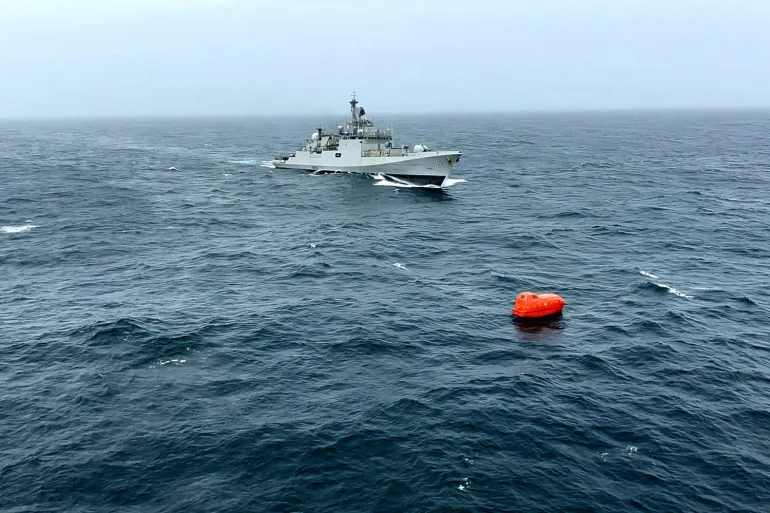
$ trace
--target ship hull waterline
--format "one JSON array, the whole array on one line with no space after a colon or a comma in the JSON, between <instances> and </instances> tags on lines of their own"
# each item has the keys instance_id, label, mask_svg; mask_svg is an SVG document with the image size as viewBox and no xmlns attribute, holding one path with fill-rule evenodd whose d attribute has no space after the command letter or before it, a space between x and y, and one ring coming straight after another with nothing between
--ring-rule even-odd
<instances>
[{"instance_id":1,"label":"ship hull waterline","mask_svg":"<svg viewBox=\"0 0 770 513\"><path fill-rule=\"evenodd\" d=\"M364 163L348 164L334 161L323 154L317 157L312 157L306 152L300 152L306 158L298 159L293 157L286 160L272 160L274 168L296 170L319 173L327 173L338 172L371 175L381 175L394 181L402 181L412 185L423 186L431 185L440 187L449 176L453 166L463 153L451 151L432 151L418 156L392 157L363 157Z\"/></svg>"}]
</instances>

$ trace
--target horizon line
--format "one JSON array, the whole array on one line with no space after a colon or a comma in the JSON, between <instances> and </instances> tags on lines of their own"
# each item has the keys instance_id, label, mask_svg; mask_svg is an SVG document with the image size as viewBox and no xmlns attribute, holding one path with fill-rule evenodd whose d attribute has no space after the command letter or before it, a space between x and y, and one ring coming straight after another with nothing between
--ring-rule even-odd
<instances>
[{"instance_id":1,"label":"horizon line","mask_svg":"<svg viewBox=\"0 0 770 513\"><path fill-rule=\"evenodd\" d=\"M371 118L378 118L398 116L404 117L427 116L468 116L552 114L602 114L625 113L723 112L764 111L770 110L770 105L740 106L717 106L609 107L588 108L584 107L568 108L547 108L459 111L446 110L381 112ZM195 119L218 118L254 118L267 119L286 118L299 119L311 117L321 117L328 118L339 117L340 113L293 113L289 114L239 113L201 113L179 114L127 114L84 114L7 116L0 114L0 121L45 121L68 120L126 120L149 119Z\"/></svg>"}]
</instances>

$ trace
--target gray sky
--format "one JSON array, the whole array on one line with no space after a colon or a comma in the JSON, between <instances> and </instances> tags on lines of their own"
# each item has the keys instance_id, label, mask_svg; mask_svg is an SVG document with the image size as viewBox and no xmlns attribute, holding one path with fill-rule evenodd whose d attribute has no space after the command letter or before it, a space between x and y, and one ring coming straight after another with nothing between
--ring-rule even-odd
<instances>
[{"instance_id":1,"label":"gray sky","mask_svg":"<svg viewBox=\"0 0 770 513\"><path fill-rule=\"evenodd\" d=\"M399 112L770 106L770 0L382 0L0 0L0 117L63 116L247 114L343 114L353 89L371 114Z\"/></svg>"}]
</instances>

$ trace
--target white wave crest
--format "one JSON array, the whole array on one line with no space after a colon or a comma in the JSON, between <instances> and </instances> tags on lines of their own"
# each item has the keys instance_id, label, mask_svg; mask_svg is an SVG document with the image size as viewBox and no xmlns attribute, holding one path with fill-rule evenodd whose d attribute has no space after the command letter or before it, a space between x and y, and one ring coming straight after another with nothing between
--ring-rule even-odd
<instances>
[{"instance_id":1,"label":"white wave crest","mask_svg":"<svg viewBox=\"0 0 770 513\"><path fill-rule=\"evenodd\" d=\"M683 297L689 299L694 299L694 297L684 293L670 286L663 283L657 283L658 286L665 289L669 292L680 297Z\"/></svg>"},{"instance_id":2,"label":"white wave crest","mask_svg":"<svg viewBox=\"0 0 770 513\"><path fill-rule=\"evenodd\" d=\"M373 185L381 186L403 188L424 188L439 189L440 187L436 185L426 185L422 186L418 185L394 182L387 180L380 180Z\"/></svg>"},{"instance_id":3,"label":"white wave crest","mask_svg":"<svg viewBox=\"0 0 770 513\"><path fill-rule=\"evenodd\" d=\"M396 262L398 263L396 263L393 264L394 267L404 270L408 270L407 269L405 265L405 264Z\"/></svg>"},{"instance_id":4,"label":"white wave crest","mask_svg":"<svg viewBox=\"0 0 770 513\"><path fill-rule=\"evenodd\" d=\"M441 189L453 186L459 183L468 182L464 179L456 179L446 178L441 186L432 184L426 185L420 185L386 176L381 173L372 176L375 181L375 185L380 186L403 188Z\"/></svg>"},{"instance_id":5,"label":"white wave crest","mask_svg":"<svg viewBox=\"0 0 770 513\"><path fill-rule=\"evenodd\" d=\"M679 297L690 299L694 299L694 297L664 283L656 281L652 281L656 286L666 290L671 293ZM640 274L653 280L659 280L659 277L652 273L643 270L639 270Z\"/></svg>"},{"instance_id":6,"label":"white wave crest","mask_svg":"<svg viewBox=\"0 0 770 513\"><path fill-rule=\"evenodd\" d=\"M36 225L28 224L27 225L15 226L4 226L0 227L0 231L4 233L13 234L26 232L31 230L37 227Z\"/></svg>"}]
</instances>

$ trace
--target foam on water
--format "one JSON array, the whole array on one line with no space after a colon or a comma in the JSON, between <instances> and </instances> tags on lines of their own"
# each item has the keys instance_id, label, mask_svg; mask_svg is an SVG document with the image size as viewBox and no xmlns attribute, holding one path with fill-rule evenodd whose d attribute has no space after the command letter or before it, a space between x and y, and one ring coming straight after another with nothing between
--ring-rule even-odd
<instances>
[{"instance_id":1,"label":"foam on water","mask_svg":"<svg viewBox=\"0 0 770 513\"><path fill-rule=\"evenodd\" d=\"M671 293L679 297L690 299L694 299L694 297L664 283L658 281L654 281L650 283L652 283L656 286L666 290ZM644 276L650 278L654 280L659 280L659 277L653 274L643 270L639 270L639 273Z\"/></svg>"},{"instance_id":2,"label":"foam on water","mask_svg":"<svg viewBox=\"0 0 770 513\"><path fill-rule=\"evenodd\" d=\"M663 283L657 283L658 286L677 296L689 299L694 299L694 296L689 295L681 291Z\"/></svg>"},{"instance_id":3,"label":"foam on water","mask_svg":"<svg viewBox=\"0 0 770 513\"><path fill-rule=\"evenodd\" d=\"M429 184L430 185L421 185L415 184L402 180L393 180L386 176L380 173L372 176L375 181L375 185L380 186L402 188L441 189L450 187L460 183L468 182L464 179L458 179L446 178L441 186Z\"/></svg>"},{"instance_id":4,"label":"foam on water","mask_svg":"<svg viewBox=\"0 0 770 513\"><path fill-rule=\"evenodd\" d=\"M29 231L37 227L36 225L26 224L27 225L13 226L4 226L0 227L0 231L4 233L13 234L21 233Z\"/></svg>"},{"instance_id":5,"label":"foam on water","mask_svg":"<svg viewBox=\"0 0 770 513\"><path fill-rule=\"evenodd\" d=\"M409 183L405 183L395 182L388 180L379 180L381 181L376 181L374 185L379 186L392 187L408 189L414 188L431 189L439 189L442 187L435 185L418 185Z\"/></svg>"},{"instance_id":6,"label":"foam on water","mask_svg":"<svg viewBox=\"0 0 770 513\"><path fill-rule=\"evenodd\" d=\"M179 358L175 359L171 359L158 362L161 365L173 364L180 365L184 363L188 360L182 359L177 359Z\"/></svg>"}]
</instances>

